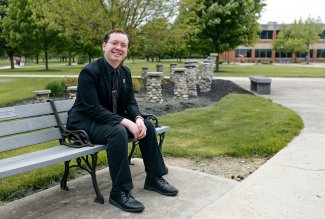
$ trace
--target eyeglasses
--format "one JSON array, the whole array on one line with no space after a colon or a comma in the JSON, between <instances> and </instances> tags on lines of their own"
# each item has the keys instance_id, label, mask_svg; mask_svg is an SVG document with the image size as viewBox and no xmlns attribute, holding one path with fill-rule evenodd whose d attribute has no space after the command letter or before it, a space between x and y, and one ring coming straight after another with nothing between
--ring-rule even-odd
<instances>
[{"instance_id":1,"label":"eyeglasses","mask_svg":"<svg viewBox=\"0 0 325 219\"><path fill-rule=\"evenodd\" d=\"M117 41L109 42L110 41L106 42L110 44L115 48L117 48L119 45L121 49L124 49L128 47L127 44L123 43L115 42Z\"/></svg>"}]
</instances>

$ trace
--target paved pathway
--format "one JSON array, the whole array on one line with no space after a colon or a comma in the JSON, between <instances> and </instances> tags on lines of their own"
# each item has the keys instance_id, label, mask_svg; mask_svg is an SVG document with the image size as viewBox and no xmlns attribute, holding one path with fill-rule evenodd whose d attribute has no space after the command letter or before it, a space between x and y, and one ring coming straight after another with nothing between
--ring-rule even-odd
<instances>
[{"instance_id":1,"label":"paved pathway","mask_svg":"<svg viewBox=\"0 0 325 219\"><path fill-rule=\"evenodd\" d=\"M301 134L291 142L287 146L241 183L215 176L175 167L170 167L170 173L166 178L178 187L181 193L176 197L166 197L147 191L143 189L143 181L144 175L141 160L135 159L136 165L132 166L132 172L135 186L134 195L145 204L146 208L142 214L132 214L123 212L107 203L110 185L107 168L99 171L99 184L107 202L103 206L92 202L94 195L88 175L69 182L70 192L61 191L58 186L13 202L0 207L0 218L122 218L126 217L139 218L215 218L228 219L241 218L245 219L256 218L282 218L321 219L325 218L325 126L325 79L273 79L271 90L271 95L265 95L266 98L270 98L275 102L294 110L303 118L305 126ZM249 88L249 80L245 78L230 78L244 88Z\"/></svg>"}]
</instances>

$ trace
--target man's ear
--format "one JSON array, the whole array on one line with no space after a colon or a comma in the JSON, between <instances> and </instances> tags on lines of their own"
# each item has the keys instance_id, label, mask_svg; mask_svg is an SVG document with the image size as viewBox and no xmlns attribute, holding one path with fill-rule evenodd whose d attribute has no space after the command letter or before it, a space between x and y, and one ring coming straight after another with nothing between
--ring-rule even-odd
<instances>
[{"instance_id":1,"label":"man's ear","mask_svg":"<svg viewBox=\"0 0 325 219\"><path fill-rule=\"evenodd\" d=\"M102 50L105 51L105 48L107 44L108 43L104 42L102 44Z\"/></svg>"}]
</instances>

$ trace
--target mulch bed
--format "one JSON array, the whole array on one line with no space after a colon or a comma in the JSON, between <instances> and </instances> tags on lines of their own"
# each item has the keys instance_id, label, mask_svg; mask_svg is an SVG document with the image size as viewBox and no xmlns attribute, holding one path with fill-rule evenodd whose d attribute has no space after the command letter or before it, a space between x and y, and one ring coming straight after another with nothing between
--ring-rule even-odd
<instances>
[{"instance_id":1,"label":"mulch bed","mask_svg":"<svg viewBox=\"0 0 325 219\"><path fill-rule=\"evenodd\" d=\"M146 100L146 93L144 92L136 93L136 97L138 101L138 104L141 110L145 114L153 114L158 116L170 113L179 112L191 108L195 108L207 106L218 101L227 95L231 93L248 94L252 94L252 93L242 88L231 81L218 79L213 81L211 87L211 91L204 93L200 92L199 86L197 89L198 97L191 97L187 100L179 99L174 99L174 83L167 79L163 79L162 86L163 103L151 103Z\"/></svg>"}]
</instances>

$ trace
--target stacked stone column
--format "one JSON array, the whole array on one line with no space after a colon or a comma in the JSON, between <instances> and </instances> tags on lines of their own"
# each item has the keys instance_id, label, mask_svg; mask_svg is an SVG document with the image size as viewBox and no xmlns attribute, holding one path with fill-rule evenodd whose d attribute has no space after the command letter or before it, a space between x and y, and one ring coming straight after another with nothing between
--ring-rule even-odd
<instances>
[{"instance_id":1,"label":"stacked stone column","mask_svg":"<svg viewBox=\"0 0 325 219\"><path fill-rule=\"evenodd\" d=\"M172 69L174 70L174 97L177 98L188 99L188 92L186 78L185 74L186 70L186 68L176 68Z\"/></svg>"},{"instance_id":2,"label":"stacked stone column","mask_svg":"<svg viewBox=\"0 0 325 219\"><path fill-rule=\"evenodd\" d=\"M69 99L75 99L77 95L77 86L71 86L67 87L67 90L69 95Z\"/></svg>"},{"instance_id":3,"label":"stacked stone column","mask_svg":"<svg viewBox=\"0 0 325 219\"><path fill-rule=\"evenodd\" d=\"M196 61L194 63L194 61L192 62L187 62L185 63L186 73L186 78L188 91L188 95L193 97L197 96L197 92L198 76L198 65Z\"/></svg>"},{"instance_id":4,"label":"stacked stone column","mask_svg":"<svg viewBox=\"0 0 325 219\"><path fill-rule=\"evenodd\" d=\"M148 70L148 67L142 67L142 71L141 76L142 85L144 85L143 91L146 92L146 87L147 79L146 78Z\"/></svg>"},{"instance_id":5,"label":"stacked stone column","mask_svg":"<svg viewBox=\"0 0 325 219\"><path fill-rule=\"evenodd\" d=\"M156 67L157 72L163 72L163 64L157 64Z\"/></svg>"},{"instance_id":6,"label":"stacked stone column","mask_svg":"<svg viewBox=\"0 0 325 219\"><path fill-rule=\"evenodd\" d=\"M51 90L35 90L37 91L33 91L34 96L35 94L34 102L37 103L42 103L46 102L49 98L49 94L51 93Z\"/></svg>"},{"instance_id":7,"label":"stacked stone column","mask_svg":"<svg viewBox=\"0 0 325 219\"><path fill-rule=\"evenodd\" d=\"M200 82L200 91L203 92L209 92L211 90L211 86L213 78L213 62L209 60L207 60L203 62L202 73L201 79Z\"/></svg>"},{"instance_id":8,"label":"stacked stone column","mask_svg":"<svg viewBox=\"0 0 325 219\"><path fill-rule=\"evenodd\" d=\"M161 84L161 80L163 77L163 72L147 72L146 79L146 88L148 101L153 102L162 103L163 101Z\"/></svg>"},{"instance_id":9,"label":"stacked stone column","mask_svg":"<svg viewBox=\"0 0 325 219\"><path fill-rule=\"evenodd\" d=\"M174 77L173 79L174 75L174 68L178 67L177 66L177 63L171 63L170 66L170 80L173 81L174 81Z\"/></svg>"}]
</instances>

